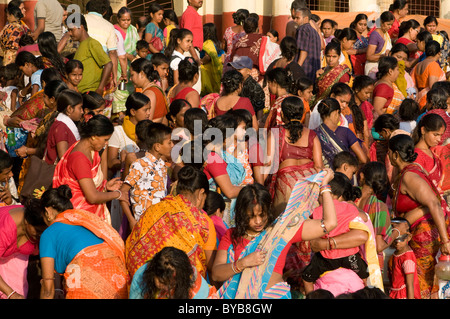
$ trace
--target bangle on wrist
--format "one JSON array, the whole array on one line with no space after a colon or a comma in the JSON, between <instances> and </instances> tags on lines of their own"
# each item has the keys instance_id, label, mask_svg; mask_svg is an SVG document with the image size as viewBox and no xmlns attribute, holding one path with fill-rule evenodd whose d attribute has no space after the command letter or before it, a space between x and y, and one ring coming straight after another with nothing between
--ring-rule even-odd
<instances>
[{"instance_id":1,"label":"bangle on wrist","mask_svg":"<svg viewBox=\"0 0 450 319\"><path fill-rule=\"evenodd\" d=\"M17 292L14 290L7 296L7 299L11 299L9 298L15 293Z\"/></svg>"},{"instance_id":2,"label":"bangle on wrist","mask_svg":"<svg viewBox=\"0 0 450 319\"><path fill-rule=\"evenodd\" d=\"M320 226L322 227L324 233L327 234L330 232L327 230L325 224L324 226L324 221L322 218Z\"/></svg>"},{"instance_id":3,"label":"bangle on wrist","mask_svg":"<svg viewBox=\"0 0 450 319\"><path fill-rule=\"evenodd\" d=\"M333 238L335 237L331 237L329 238L333 241L334 245L334 249L337 249L337 244L335 239Z\"/></svg>"},{"instance_id":4,"label":"bangle on wrist","mask_svg":"<svg viewBox=\"0 0 450 319\"><path fill-rule=\"evenodd\" d=\"M120 190L116 190L113 192L118 192L119 193L119 197L115 198L118 199L122 197L122 192Z\"/></svg>"}]
</instances>

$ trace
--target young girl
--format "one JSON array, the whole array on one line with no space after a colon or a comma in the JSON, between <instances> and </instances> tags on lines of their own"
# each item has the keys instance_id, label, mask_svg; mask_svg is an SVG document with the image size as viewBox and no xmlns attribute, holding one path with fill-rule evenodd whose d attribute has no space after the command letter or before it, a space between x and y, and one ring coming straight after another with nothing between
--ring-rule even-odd
<instances>
[{"instance_id":1,"label":"young girl","mask_svg":"<svg viewBox=\"0 0 450 319\"><path fill-rule=\"evenodd\" d=\"M160 53L157 53L152 56L151 61L151 62L158 73L160 78L160 87L164 90L162 91L167 92L169 84L168 85L169 65L169 60L164 54Z\"/></svg>"},{"instance_id":2,"label":"young girl","mask_svg":"<svg viewBox=\"0 0 450 319\"><path fill-rule=\"evenodd\" d=\"M15 63L11 63L1 68L0 75L0 79L1 85L0 92L6 93L6 98L4 101L4 103L8 109L14 112L20 105L18 97L18 91L19 91L17 86L19 82L20 75L20 71Z\"/></svg>"},{"instance_id":3,"label":"young girl","mask_svg":"<svg viewBox=\"0 0 450 319\"><path fill-rule=\"evenodd\" d=\"M83 106L84 118L83 116L84 121L87 121L92 117L99 114L103 114L103 112L105 108L105 101L102 96L94 91L89 91L82 94L83 100Z\"/></svg>"},{"instance_id":4,"label":"young girl","mask_svg":"<svg viewBox=\"0 0 450 319\"><path fill-rule=\"evenodd\" d=\"M220 93L220 82L223 71L223 67L225 52L221 48L221 44L217 37L217 31L215 25L212 23L205 23L203 27L204 42L200 56L202 60L202 64L200 67L202 83L201 95L204 96L210 93Z\"/></svg>"},{"instance_id":5,"label":"young girl","mask_svg":"<svg viewBox=\"0 0 450 319\"><path fill-rule=\"evenodd\" d=\"M399 111L400 123L400 129L410 133L413 131L417 124L416 120L419 114L420 109L418 104L415 100L407 98L407 99L403 100L401 105L400 106Z\"/></svg>"},{"instance_id":6,"label":"young girl","mask_svg":"<svg viewBox=\"0 0 450 319\"><path fill-rule=\"evenodd\" d=\"M51 127L48 134L46 155L44 160L49 164L53 164L63 157L66 151L75 143L80 140L80 134L75 123L81 120L83 113L83 99L80 93L69 90L64 90L59 94L57 101L57 110L59 113Z\"/></svg>"},{"instance_id":7,"label":"young girl","mask_svg":"<svg viewBox=\"0 0 450 319\"><path fill-rule=\"evenodd\" d=\"M164 11L163 7L159 4L153 1L150 5L149 11L150 21L146 27L145 32L145 39L149 44L149 54L146 59L150 59L153 54L160 52L164 52L164 37L163 30L159 29L159 24L162 22Z\"/></svg>"},{"instance_id":8,"label":"young girl","mask_svg":"<svg viewBox=\"0 0 450 319\"><path fill-rule=\"evenodd\" d=\"M392 245L395 249L395 251L388 262L389 278L391 285L389 296L393 299L421 299L419 282L417 274L416 258L414 253L408 244L412 237L409 222L403 218L395 218L391 221L394 225L394 230L398 231L399 235ZM407 229L402 235L400 229L400 225Z\"/></svg>"},{"instance_id":9,"label":"young girl","mask_svg":"<svg viewBox=\"0 0 450 319\"><path fill-rule=\"evenodd\" d=\"M416 53L418 56L418 62L419 62L423 61L426 57L425 51L426 43L432 40L433 40L432 34L425 30L419 33L416 38L418 51Z\"/></svg>"},{"instance_id":10,"label":"young girl","mask_svg":"<svg viewBox=\"0 0 450 319\"><path fill-rule=\"evenodd\" d=\"M437 30L438 20L433 16L427 16L423 23L425 30L429 32L432 36L433 40L437 41L441 48L441 56L438 62L443 70L446 72L448 71L447 64L447 58L449 54L449 41L441 32Z\"/></svg>"},{"instance_id":11,"label":"young girl","mask_svg":"<svg viewBox=\"0 0 450 319\"><path fill-rule=\"evenodd\" d=\"M73 90L77 92L78 92L78 84L81 82L83 75L84 68L82 63L78 60L72 59L67 62L65 66L65 70L67 77L66 83L69 89Z\"/></svg>"},{"instance_id":12,"label":"young girl","mask_svg":"<svg viewBox=\"0 0 450 319\"><path fill-rule=\"evenodd\" d=\"M179 66L180 68L179 76L179 80L178 84L170 89L167 95L170 102L177 99L185 99L190 103L193 108L198 108L200 104L200 94L193 88L199 79L199 68L197 64L192 57L188 57L180 62Z\"/></svg>"},{"instance_id":13,"label":"young girl","mask_svg":"<svg viewBox=\"0 0 450 319\"><path fill-rule=\"evenodd\" d=\"M23 98L29 94L33 95L42 89L40 77L44 67L40 59L36 58L31 52L23 51L18 53L15 60L16 64L23 73L25 75L31 79L27 86L19 91L19 97Z\"/></svg>"},{"instance_id":14,"label":"young girl","mask_svg":"<svg viewBox=\"0 0 450 319\"><path fill-rule=\"evenodd\" d=\"M373 79L366 75L359 75L354 79L352 88L354 92L354 96L355 102L362 110L367 121L367 125L369 130L371 130L373 123L374 118L373 117L373 106L370 101L372 97L372 95L374 88L374 83Z\"/></svg>"},{"instance_id":15,"label":"young girl","mask_svg":"<svg viewBox=\"0 0 450 319\"><path fill-rule=\"evenodd\" d=\"M297 79L296 84L297 92L298 96L302 99L304 107L304 113L302 119L302 123L307 127L308 127L310 118L310 106L309 104L313 96L313 82L308 78L304 77Z\"/></svg>"},{"instance_id":16,"label":"young girl","mask_svg":"<svg viewBox=\"0 0 450 319\"><path fill-rule=\"evenodd\" d=\"M185 59L184 53L189 51L192 46L193 36L192 32L187 29L173 29L170 37L169 44L165 51L165 55L170 59L169 67L170 65L169 74L169 87L175 86L179 81L179 77L178 66L181 60Z\"/></svg>"},{"instance_id":17,"label":"young girl","mask_svg":"<svg viewBox=\"0 0 450 319\"><path fill-rule=\"evenodd\" d=\"M164 25L166 26L163 31L165 42L166 47L168 46L171 32L174 28L177 28L179 23L178 18L174 10L170 9L168 9L164 11L163 18Z\"/></svg>"}]
</instances>

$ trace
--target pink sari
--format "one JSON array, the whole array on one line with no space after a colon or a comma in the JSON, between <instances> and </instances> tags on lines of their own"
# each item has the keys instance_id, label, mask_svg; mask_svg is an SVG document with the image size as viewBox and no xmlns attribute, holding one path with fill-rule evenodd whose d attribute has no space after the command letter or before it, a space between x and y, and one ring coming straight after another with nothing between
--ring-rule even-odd
<instances>
[{"instance_id":1,"label":"pink sari","mask_svg":"<svg viewBox=\"0 0 450 319\"><path fill-rule=\"evenodd\" d=\"M70 162L70 155L73 149L79 143L74 143L67 151L58 163L55 169L53 180L53 187L58 187L65 184L71 188L72 193L72 197L71 201L75 209L79 209L88 211L98 216L102 219L110 223L110 215L105 203L103 204L92 204L88 202L80 186L79 182L70 175L67 167ZM103 173L101 169L101 158L97 151L91 156L93 157L91 169L93 181L98 192L104 192L106 181L103 177Z\"/></svg>"}]
</instances>

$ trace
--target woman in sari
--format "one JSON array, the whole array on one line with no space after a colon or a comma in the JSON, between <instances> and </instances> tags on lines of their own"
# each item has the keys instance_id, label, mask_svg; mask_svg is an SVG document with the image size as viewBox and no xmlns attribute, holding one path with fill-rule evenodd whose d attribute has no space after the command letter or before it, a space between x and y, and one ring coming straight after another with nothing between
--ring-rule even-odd
<instances>
[{"instance_id":1,"label":"woman in sari","mask_svg":"<svg viewBox=\"0 0 450 319\"><path fill-rule=\"evenodd\" d=\"M366 61L366 53L369 43L367 33L368 33L367 24L368 19L367 15L362 13L357 15L354 20L350 25L350 28L354 29L357 35L357 39L353 46L353 49L349 50L348 52L350 55L353 66L353 72L355 76L360 75L364 75L364 69Z\"/></svg>"},{"instance_id":2,"label":"woman in sari","mask_svg":"<svg viewBox=\"0 0 450 319\"><path fill-rule=\"evenodd\" d=\"M231 63L230 57L234 42L233 43L233 39L236 35L244 32L243 25L244 21L248 16L250 12L246 9L239 9L232 14L234 25L229 27L225 30L222 42L222 46L226 53L224 63L225 67L230 61Z\"/></svg>"},{"instance_id":3,"label":"woman in sari","mask_svg":"<svg viewBox=\"0 0 450 319\"><path fill-rule=\"evenodd\" d=\"M201 54L202 62L200 68L202 83L201 97L211 93L220 93L220 82L223 70L224 52L221 48L219 40L217 38L217 31L215 25L212 23L207 23L203 25L203 32L204 40Z\"/></svg>"},{"instance_id":4,"label":"woman in sari","mask_svg":"<svg viewBox=\"0 0 450 319\"><path fill-rule=\"evenodd\" d=\"M47 191L42 196L39 210L48 227L41 235L39 244L42 272L40 299L53 299L55 294L55 272L64 276L63 286L66 299L127 299L128 295L127 289L128 275L125 265L124 242L116 231L109 225L103 222L101 218L81 209L74 209L71 200L71 189L66 184Z\"/></svg>"},{"instance_id":5,"label":"woman in sari","mask_svg":"<svg viewBox=\"0 0 450 319\"><path fill-rule=\"evenodd\" d=\"M401 134L393 137L389 140L389 159L394 167L398 168L400 172L394 185L393 210L396 216L406 218L411 225L412 240L408 243L416 255L418 273L422 299L435 298L438 288L434 283L434 268L436 264L436 256L439 250L444 255L450 255L450 248L448 210L448 206L428 177L428 173L418 164L414 162L417 156L413 139L409 135ZM415 208L422 208L420 211Z\"/></svg>"},{"instance_id":6,"label":"woman in sari","mask_svg":"<svg viewBox=\"0 0 450 319\"><path fill-rule=\"evenodd\" d=\"M160 251L150 260L138 269L133 278L130 288L130 299L206 299L211 296L216 292L216 288L208 284L206 280L202 277L192 265L186 253L178 248L170 247L165 247Z\"/></svg>"},{"instance_id":7,"label":"woman in sari","mask_svg":"<svg viewBox=\"0 0 450 319\"><path fill-rule=\"evenodd\" d=\"M427 172L429 180L433 183L434 187L442 194L441 186L443 177L444 179L443 165L440 158L432 151L440 142L442 137L446 130L446 124L444 120L440 115L431 113L423 116L412 133L412 137L416 146L414 150L417 154L417 159L413 162L418 164Z\"/></svg>"},{"instance_id":8,"label":"woman in sari","mask_svg":"<svg viewBox=\"0 0 450 319\"><path fill-rule=\"evenodd\" d=\"M369 38L369 44L366 53L366 62L364 72L365 75L368 75L375 79L376 74L378 70L378 62L381 56L385 55L389 52L392 47L391 39L388 31L394 23L395 18L393 14L389 11L385 11L380 15L381 26L372 31Z\"/></svg>"},{"instance_id":9,"label":"woman in sari","mask_svg":"<svg viewBox=\"0 0 450 319\"><path fill-rule=\"evenodd\" d=\"M334 174L330 169L306 179L301 180L297 183L294 189L286 211L276 219L271 212L271 197L269 191L260 184L247 185L239 194L236 207L236 227L227 230L220 242L212 273L212 280L224 283L218 291L218 297L224 299L248 299L291 298L290 285L282 278L287 254L293 243L315 239L335 228L337 224L335 211L328 185ZM324 214L322 221L309 219L309 215L317 204L320 190L324 207Z\"/></svg>"},{"instance_id":10,"label":"woman in sari","mask_svg":"<svg viewBox=\"0 0 450 319\"><path fill-rule=\"evenodd\" d=\"M274 172L266 181L269 190L273 201L272 205L275 216L280 215L284 210L290 197L293 188L298 180L321 171L323 167L322 152L320 142L315 132L302 125L301 120L303 113L303 104L300 98L295 96L291 96L284 99L281 108L281 113L284 124L275 126L280 131L272 130L268 133L269 157L271 162L278 166L273 170Z\"/></svg>"},{"instance_id":11,"label":"woman in sari","mask_svg":"<svg viewBox=\"0 0 450 319\"><path fill-rule=\"evenodd\" d=\"M416 99L422 111L426 103L426 96L428 92L432 87L435 82L442 81L446 81L446 75L445 73L439 64L439 60L441 55L440 46L437 41L432 40L426 43L425 50L426 57L423 61L418 63L411 72L411 76L413 80L418 91Z\"/></svg>"},{"instance_id":12,"label":"woman in sari","mask_svg":"<svg viewBox=\"0 0 450 319\"><path fill-rule=\"evenodd\" d=\"M80 135L81 139L70 147L61 159L56 166L53 178L53 187L56 188L62 185L66 184L70 186L72 193L71 201L75 209L85 210L95 215L110 224L111 222L109 211L105 204L114 199L125 199L127 196L119 191L122 182L117 178L107 181L107 165L106 158L107 152L103 152L101 157L99 153L105 146L114 131L114 127L110 120L103 115L95 115L88 121L81 124L80 131Z\"/></svg>"},{"instance_id":13,"label":"woman in sari","mask_svg":"<svg viewBox=\"0 0 450 319\"><path fill-rule=\"evenodd\" d=\"M131 278L135 276L136 271L159 252L162 248L170 246L177 248L185 252L188 256L192 266L196 268L199 275L206 279L208 271L212 268L213 255L216 245L216 234L213 222L202 209L209 190L209 184L207 178L203 172L191 166L185 166L178 172L177 196L169 195L157 204L150 207L133 228L126 242L125 252L127 269Z\"/></svg>"},{"instance_id":14,"label":"woman in sari","mask_svg":"<svg viewBox=\"0 0 450 319\"><path fill-rule=\"evenodd\" d=\"M7 5L6 12L6 18L8 22L0 33L0 47L2 51L3 61L3 66L14 62L17 52L20 47L19 44L20 38L28 32L21 22L23 15L20 9L16 6L11 3Z\"/></svg>"},{"instance_id":15,"label":"woman in sari","mask_svg":"<svg viewBox=\"0 0 450 319\"><path fill-rule=\"evenodd\" d=\"M318 106L316 106L323 122L315 131L321 143L322 148L324 167L331 167L335 155L340 152L345 151L352 151L356 156L360 164L365 164L368 160L368 156L363 150L357 137L349 128L339 125L341 117L341 108L339 102L333 98L326 98L320 102Z\"/></svg>"},{"instance_id":16,"label":"woman in sari","mask_svg":"<svg viewBox=\"0 0 450 319\"><path fill-rule=\"evenodd\" d=\"M420 32L420 23L413 19L401 22L399 33L399 37L395 43L396 44L401 43L407 46L409 53L408 59L409 59L407 67L412 67L411 63L419 57L416 56L418 49L416 42L417 36Z\"/></svg>"},{"instance_id":17,"label":"woman in sari","mask_svg":"<svg viewBox=\"0 0 450 319\"><path fill-rule=\"evenodd\" d=\"M333 85L339 82L348 83L351 78L351 70L347 64L343 63L339 63L339 58L341 54L341 44L333 41L326 46L324 53L327 66L317 71L316 85L317 91L313 100L312 101L312 105L314 105L329 95Z\"/></svg>"},{"instance_id":18,"label":"woman in sari","mask_svg":"<svg viewBox=\"0 0 450 319\"><path fill-rule=\"evenodd\" d=\"M128 80L130 77L130 71L129 69L131 61L135 60L136 52L136 44L139 39L139 35L136 27L131 24L131 20L132 18L131 14L131 10L126 7L122 7L117 13L117 22L114 26L121 36L123 40L124 47L126 54L128 68L126 72ZM122 73L122 67L120 63L118 63L118 72L117 70L118 77L117 81L119 81ZM127 87L128 91L132 91L132 81L127 82Z\"/></svg>"},{"instance_id":19,"label":"woman in sari","mask_svg":"<svg viewBox=\"0 0 450 319\"><path fill-rule=\"evenodd\" d=\"M160 79L158 72L149 60L143 58L139 58L131 63L131 79L136 88L140 88L143 89L141 93L147 96L150 100L150 114L149 119L155 122L167 125L168 123L166 116L168 112L168 101L164 92L158 83Z\"/></svg>"},{"instance_id":20,"label":"woman in sari","mask_svg":"<svg viewBox=\"0 0 450 319\"><path fill-rule=\"evenodd\" d=\"M378 70L376 75L377 81L374 86L373 96L374 118L375 120L381 115L385 113L392 114L397 114L399 106L404 97L400 90L398 88L395 83L400 73L397 59L390 56L386 56L379 59ZM395 101L393 97L397 97Z\"/></svg>"},{"instance_id":21,"label":"woman in sari","mask_svg":"<svg viewBox=\"0 0 450 319\"><path fill-rule=\"evenodd\" d=\"M434 16L427 16L424 20L423 24L426 31L430 33L433 39L439 43L441 48L441 55L438 61L440 65L444 72L448 72L448 60L450 48L450 43L448 37L448 35L444 35L444 31L437 31L438 23L438 19Z\"/></svg>"},{"instance_id":22,"label":"woman in sari","mask_svg":"<svg viewBox=\"0 0 450 319\"><path fill-rule=\"evenodd\" d=\"M388 32L392 41L393 42L394 42L399 38L399 34L400 30L399 29L401 20L405 18L405 16L407 16L409 11L409 7L408 0L394 0L392 4L389 7L389 12L391 12L394 17L394 20L392 25Z\"/></svg>"}]
</instances>

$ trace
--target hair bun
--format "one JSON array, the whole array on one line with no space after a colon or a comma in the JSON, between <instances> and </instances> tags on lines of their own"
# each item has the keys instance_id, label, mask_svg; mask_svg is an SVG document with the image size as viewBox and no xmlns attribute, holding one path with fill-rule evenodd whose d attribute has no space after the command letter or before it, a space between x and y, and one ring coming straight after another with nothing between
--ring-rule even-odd
<instances>
[{"instance_id":1,"label":"hair bun","mask_svg":"<svg viewBox=\"0 0 450 319\"><path fill-rule=\"evenodd\" d=\"M71 190L69 186L64 184L64 185L59 186L57 189L57 194L60 196L70 200L72 198L72 194Z\"/></svg>"}]
</instances>

